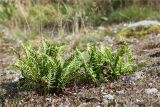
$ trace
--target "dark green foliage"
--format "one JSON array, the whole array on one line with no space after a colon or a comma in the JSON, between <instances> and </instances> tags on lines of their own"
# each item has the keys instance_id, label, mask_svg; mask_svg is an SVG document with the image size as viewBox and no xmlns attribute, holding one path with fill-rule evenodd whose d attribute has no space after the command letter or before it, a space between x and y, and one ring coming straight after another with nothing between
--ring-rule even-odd
<instances>
[{"instance_id":1,"label":"dark green foliage","mask_svg":"<svg viewBox=\"0 0 160 107\"><path fill-rule=\"evenodd\" d=\"M9 21L7 20L11 20L12 14L13 16L15 9L16 11L15 5L14 5L11 3L0 3L0 23L3 23Z\"/></svg>"},{"instance_id":2,"label":"dark green foliage","mask_svg":"<svg viewBox=\"0 0 160 107\"><path fill-rule=\"evenodd\" d=\"M125 44L114 52L111 52L111 50L102 46L98 47L94 45L92 46L89 45L87 49L83 51L81 51L77 49L70 55L66 57L64 51L64 46L60 45L55 45L45 40L42 42L42 46L38 49L34 49L30 46L25 46L23 45L24 52L24 56L20 57L19 59L15 65L21 72L25 80L25 86L29 86L29 88L35 88L37 89L44 94L50 92L58 92L62 90L68 84L85 77L85 78L94 82L97 84L101 83L101 82L105 81L105 77L111 76L113 78L118 76L122 74L123 73L129 73L133 71L133 68L134 64L131 52L127 45Z\"/></svg>"}]
</instances>

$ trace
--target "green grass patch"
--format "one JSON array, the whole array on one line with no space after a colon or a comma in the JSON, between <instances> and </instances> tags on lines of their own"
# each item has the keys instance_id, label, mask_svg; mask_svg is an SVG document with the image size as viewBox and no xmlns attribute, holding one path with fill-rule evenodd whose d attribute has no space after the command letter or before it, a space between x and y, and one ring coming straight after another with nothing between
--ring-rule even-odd
<instances>
[{"instance_id":1,"label":"green grass patch","mask_svg":"<svg viewBox=\"0 0 160 107\"><path fill-rule=\"evenodd\" d=\"M15 5L14 5L11 3L0 3L0 22L1 24L5 24L10 20L11 20L12 17L16 9Z\"/></svg>"},{"instance_id":2,"label":"green grass patch","mask_svg":"<svg viewBox=\"0 0 160 107\"><path fill-rule=\"evenodd\" d=\"M110 14L108 18L110 20L108 21L115 22L120 22L131 21L135 21L147 19L158 19L158 20L160 19L160 15L158 10L155 10L150 7L146 6L128 6L130 7L121 8L114 11Z\"/></svg>"}]
</instances>

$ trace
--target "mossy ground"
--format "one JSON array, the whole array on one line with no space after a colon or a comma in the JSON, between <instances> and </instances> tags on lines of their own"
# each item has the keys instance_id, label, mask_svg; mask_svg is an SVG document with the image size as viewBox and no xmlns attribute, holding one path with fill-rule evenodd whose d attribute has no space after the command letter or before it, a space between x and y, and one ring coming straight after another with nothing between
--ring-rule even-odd
<instances>
[{"instance_id":1,"label":"mossy ground","mask_svg":"<svg viewBox=\"0 0 160 107\"><path fill-rule=\"evenodd\" d=\"M160 25L151 25L149 26L141 26L133 28L126 27L126 28L119 29L115 35L120 36L129 37L127 38L131 37L144 38L148 36L146 35L154 34L155 34L155 35L160 33Z\"/></svg>"}]
</instances>

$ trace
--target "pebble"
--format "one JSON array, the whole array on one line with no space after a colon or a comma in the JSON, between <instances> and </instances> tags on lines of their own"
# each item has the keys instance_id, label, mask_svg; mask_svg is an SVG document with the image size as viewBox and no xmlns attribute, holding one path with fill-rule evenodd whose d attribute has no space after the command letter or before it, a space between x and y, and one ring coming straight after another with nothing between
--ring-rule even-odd
<instances>
[{"instance_id":1,"label":"pebble","mask_svg":"<svg viewBox=\"0 0 160 107\"><path fill-rule=\"evenodd\" d=\"M110 94L105 95L103 96L104 100L113 100L114 98L114 96Z\"/></svg>"},{"instance_id":2,"label":"pebble","mask_svg":"<svg viewBox=\"0 0 160 107\"><path fill-rule=\"evenodd\" d=\"M61 107L69 107L69 106L62 103L58 106Z\"/></svg>"},{"instance_id":3,"label":"pebble","mask_svg":"<svg viewBox=\"0 0 160 107\"><path fill-rule=\"evenodd\" d=\"M32 98L29 100L32 102L35 100Z\"/></svg>"},{"instance_id":4,"label":"pebble","mask_svg":"<svg viewBox=\"0 0 160 107\"><path fill-rule=\"evenodd\" d=\"M158 92L157 95L160 99L160 92Z\"/></svg>"},{"instance_id":5,"label":"pebble","mask_svg":"<svg viewBox=\"0 0 160 107\"><path fill-rule=\"evenodd\" d=\"M150 83L148 84L151 89L153 87L153 83Z\"/></svg>"},{"instance_id":6,"label":"pebble","mask_svg":"<svg viewBox=\"0 0 160 107\"><path fill-rule=\"evenodd\" d=\"M119 90L121 91L115 91L119 94L124 94L124 90Z\"/></svg>"},{"instance_id":7,"label":"pebble","mask_svg":"<svg viewBox=\"0 0 160 107\"><path fill-rule=\"evenodd\" d=\"M83 103L78 106L76 107L90 107L92 105L89 103Z\"/></svg>"},{"instance_id":8,"label":"pebble","mask_svg":"<svg viewBox=\"0 0 160 107\"><path fill-rule=\"evenodd\" d=\"M109 43L113 43L113 38L111 36L107 35L104 39L104 41L107 41Z\"/></svg>"},{"instance_id":9,"label":"pebble","mask_svg":"<svg viewBox=\"0 0 160 107\"><path fill-rule=\"evenodd\" d=\"M12 81L15 82L19 81L19 77L14 77L16 78Z\"/></svg>"},{"instance_id":10,"label":"pebble","mask_svg":"<svg viewBox=\"0 0 160 107\"><path fill-rule=\"evenodd\" d=\"M149 89L145 89L145 93L148 94L153 94L158 92L159 91L155 88L147 88Z\"/></svg>"},{"instance_id":11,"label":"pebble","mask_svg":"<svg viewBox=\"0 0 160 107\"><path fill-rule=\"evenodd\" d=\"M135 81L141 78L142 78L143 74L143 72L141 71L137 72L136 72L133 74L124 78L123 80L128 81Z\"/></svg>"},{"instance_id":12,"label":"pebble","mask_svg":"<svg viewBox=\"0 0 160 107\"><path fill-rule=\"evenodd\" d=\"M51 102L52 100L52 98L50 97L48 98L47 98L44 100Z\"/></svg>"},{"instance_id":13,"label":"pebble","mask_svg":"<svg viewBox=\"0 0 160 107\"><path fill-rule=\"evenodd\" d=\"M51 104L49 104L45 107L55 107Z\"/></svg>"}]
</instances>

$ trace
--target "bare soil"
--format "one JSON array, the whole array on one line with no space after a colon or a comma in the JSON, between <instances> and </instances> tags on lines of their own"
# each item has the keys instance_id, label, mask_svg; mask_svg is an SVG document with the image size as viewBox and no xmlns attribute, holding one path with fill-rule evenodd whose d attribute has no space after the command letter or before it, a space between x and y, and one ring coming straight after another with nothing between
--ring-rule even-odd
<instances>
[{"instance_id":1,"label":"bare soil","mask_svg":"<svg viewBox=\"0 0 160 107\"><path fill-rule=\"evenodd\" d=\"M119 78L115 80L109 81L98 86L82 86L80 87L75 85L74 87L70 88L66 88L62 94L58 95L51 95L41 96L34 92L30 92L20 91L18 87L18 83L15 77L19 77L20 73L8 65L13 63L16 59L16 56L14 55L9 47L12 46L16 47L17 41L8 42L5 40L1 40L0 49L0 84L1 82L0 89L0 106L11 107L17 106L34 107L110 107L150 107L148 106L156 107L160 107L160 35L150 35L149 37L142 39L135 38L131 38L127 39L129 45L133 51L138 68L133 74L129 75L123 75ZM146 89L156 89L157 91L149 93L146 92Z\"/></svg>"}]
</instances>

